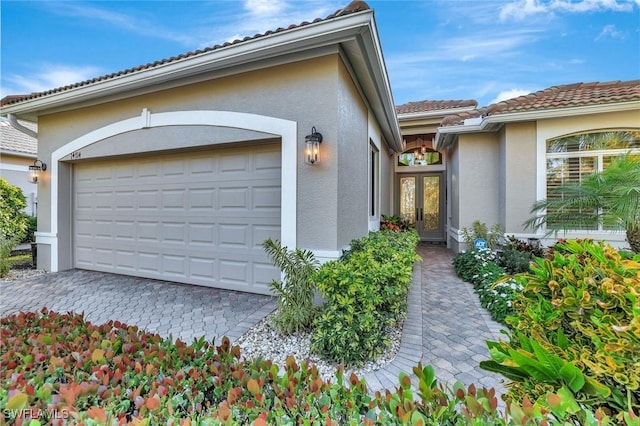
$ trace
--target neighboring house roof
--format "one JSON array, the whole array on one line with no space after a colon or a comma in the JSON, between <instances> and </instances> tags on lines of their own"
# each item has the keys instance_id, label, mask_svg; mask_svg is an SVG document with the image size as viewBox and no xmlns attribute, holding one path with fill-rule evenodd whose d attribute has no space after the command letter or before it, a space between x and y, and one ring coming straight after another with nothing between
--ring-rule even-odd
<instances>
[{"instance_id":1,"label":"neighboring house roof","mask_svg":"<svg viewBox=\"0 0 640 426\"><path fill-rule=\"evenodd\" d=\"M396 106L396 110L397 114L408 114L425 112L440 111L447 112L443 110L454 110L469 107L477 107L477 101L473 100L425 100L423 101L416 101Z\"/></svg>"},{"instance_id":2,"label":"neighboring house roof","mask_svg":"<svg viewBox=\"0 0 640 426\"><path fill-rule=\"evenodd\" d=\"M28 157L36 157L37 151L37 140L13 128L8 121L2 119L0 122L0 153L11 154ZM35 131L36 127L34 123L22 122L21 124Z\"/></svg>"},{"instance_id":3,"label":"neighboring house roof","mask_svg":"<svg viewBox=\"0 0 640 426\"><path fill-rule=\"evenodd\" d=\"M446 117L442 121L442 126L452 126L464 124L465 120L472 118L486 117L519 112L532 112L553 110L587 106L611 104L640 100L640 79L630 81L622 81L579 83L555 86L536 92L496 103L477 109Z\"/></svg>"}]
</instances>

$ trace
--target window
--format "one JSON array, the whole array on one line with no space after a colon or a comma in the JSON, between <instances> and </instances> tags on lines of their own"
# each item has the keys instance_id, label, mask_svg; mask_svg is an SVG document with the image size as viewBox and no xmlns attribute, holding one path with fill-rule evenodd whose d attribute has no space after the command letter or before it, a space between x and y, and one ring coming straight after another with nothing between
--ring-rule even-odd
<instances>
[{"instance_id":1,"label":"window","mask_svg":"<svg viewBox=\"0 0 640 426\"><path fill-rule=\"evenodd\" d=\"M379 152L374 143L370 139L370 160L369 158L370 165L369 169L370 205L370 216L375 217L378 213L378 203L379 181L379 171L378 173L379 165Z\"/></svg>"},{"instance_id":2,"label":"window","mask_svg":"<svg viewBox=\"0 0 640 426\"><path fill-rule=\"evenodd\" d=\"M546 175L547 199L561 198L562 194L555 189L568 183L581 183L586 176L604 170L614 157L629 152L640 152L640 130L618 130L611 131L577 134L549 140L546 145ZM618 229L617 224L585 223L580 226L580 230L610 230ZM562 226L561 223L549 222L550 225ZM579 213L590 213L585 211L579 211Z\"/></svg>"}]
</instances>

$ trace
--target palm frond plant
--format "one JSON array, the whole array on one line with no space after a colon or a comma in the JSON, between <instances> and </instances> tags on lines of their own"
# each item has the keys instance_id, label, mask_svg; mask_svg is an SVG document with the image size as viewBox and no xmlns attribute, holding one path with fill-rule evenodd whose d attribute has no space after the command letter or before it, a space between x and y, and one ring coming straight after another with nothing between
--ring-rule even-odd
<instances>
[{"instance_id":1,"label":"palm frond plant","mask_svg":"<svg viewBox=\"0 0 640 426\"><path fill-rule=\"evenodd\" d=\"M307 328L311 325L316 311L313 306L313 301L316 287L312 277L319 265L312 252L300 249L290 250L286 247L281 245L280 241L269 238L263 244L266 253L272 258L274 265L283 272L283 281L272 280L270 287L278 297L278 313L272 317L272 324L277 331L284 334L290 334Z\"/></svg>"},{"instance_id":2,"label":"palm frond plant","mask_svg":"<svg viewBox=\"0 0 640 426\"><path fill-rule=\"evenodd\" d=\"M584 178L581 183L570 182L550 189L548 198L534 203L530 212L536 215L525 222L525 227L539 229L545 225L549 232L586 229L599 229L600 225L604 229L612 230L623 229L632 251L640 254L640 155L628 153L612 159L609 165L603 171L594 173Z\"/></svg>"}]
</instances>

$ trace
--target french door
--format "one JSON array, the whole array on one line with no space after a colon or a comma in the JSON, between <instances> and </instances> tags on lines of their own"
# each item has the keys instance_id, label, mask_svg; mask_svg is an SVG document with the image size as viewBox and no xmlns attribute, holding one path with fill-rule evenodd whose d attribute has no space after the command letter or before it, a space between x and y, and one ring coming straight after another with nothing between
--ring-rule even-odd
<instances>
[{"instance_id":1,"label":"french door","mask_svg":"<svg viewBox=\"0 0 640 426\"><path fill-rule=\"evenodd\" d=\"M418 174L399 174L399 208L400 216L411 221L414 225L422 240L429 241L445 241L445 198L444 173L420 173Z\"/></svg>"}]
</instances>

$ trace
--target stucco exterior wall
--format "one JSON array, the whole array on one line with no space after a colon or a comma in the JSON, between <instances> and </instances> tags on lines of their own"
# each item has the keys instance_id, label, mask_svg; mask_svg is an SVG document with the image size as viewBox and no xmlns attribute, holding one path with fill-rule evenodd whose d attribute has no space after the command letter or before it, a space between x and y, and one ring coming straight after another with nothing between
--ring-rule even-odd
<instances>
[{"instance_id":1,"label":"stucco exterior wall","mask_svg":"<svg viewBox=\"0 0 640 426\"><path fill-rule=\"evenodd\" d=\"M340 249L348 246L351 240L367 234L368 230L368 169L367 164L369 152L368 117L367 108L360 96L345 66L340 63L338 77L338 104L335 112L336 116L335 121L339 123L337 145L338 149L337 168L338 183L337 188L337 227L333 228L336 235L337 248Z\"/></svg>"},{"instance_id":2,"label":"stucco exterior wall","mask_svg":"<svg viewBox=\"0 0 640 426\"><path fill-rule=\"evenodd\" d=\"M366 234L368 225L367 197L368 111L338 52L327 56L161 91L153 93L40 117L39 157L47 161L56 149L98 128L140 115L145 108L154 113L200 110L251 113L297 122L297 247L335 254L352 240ZM59 163L60 177L59 190L58 233L61 270L72 263L69 253L71 229L72 161L84 161L97 157L115 155L131 155L154 151L163 152L240 141L258 143L278 141L278 136L245 130L202 126L176 126L138 130L99 141L83 149L79 160L66 157ZM323 136L320 163L314 166L305 165L303 159L304 138L314 126ZM50 176L45 176L40 185L40 208L47 213L51 207ZM44 214L38 230L45 233L51 229L49 214ZM49 265L41 264L47 270Z\"/></svg>"},{"instance_id":3,"label":"stucco exterior wall","mask_svg":"<svg viewBox=\"0 0 640 426\"><path fill-rule=\"evenodd\" d=\"M448 187L447 191L450 217L448 218L449 228L449 232L447 246L456 252L459 252L457 236L457 233L460 228L460 199L459 195L460 191L459 185L460 173L458 144L454 144L451 148L447 150L447 181Z\"/></svg>"},{"instance_id":4,"label":"stucco exterior wall","mask_svg":"<svg viewBox=\"0 0 640 426\"><path fill-rule=\"evenodd\" d=\"M481 134L460 135L458 142L458 195L459 206L458 211L458 229L471 226L474 220L479 220L485 223L490 227L499 222L499 170L500 166L499 157L499 137L493 133L479 133Z\"/></svg>"},{"instance_id":5,"label":"stucco exterior wall","mask_svg":"<svg viewBox=\"0 0 640 426\"><path fill-rule=\"evenodd\" d=\"M507 234L517 234L530 231L525 230L522 225L530 216L530 208L536 200L536 172L537 168L536 147L536 122L524 122L509 124L499 133L500 145L500 173L500 222Z\"/></svg>"}]
</instances>

